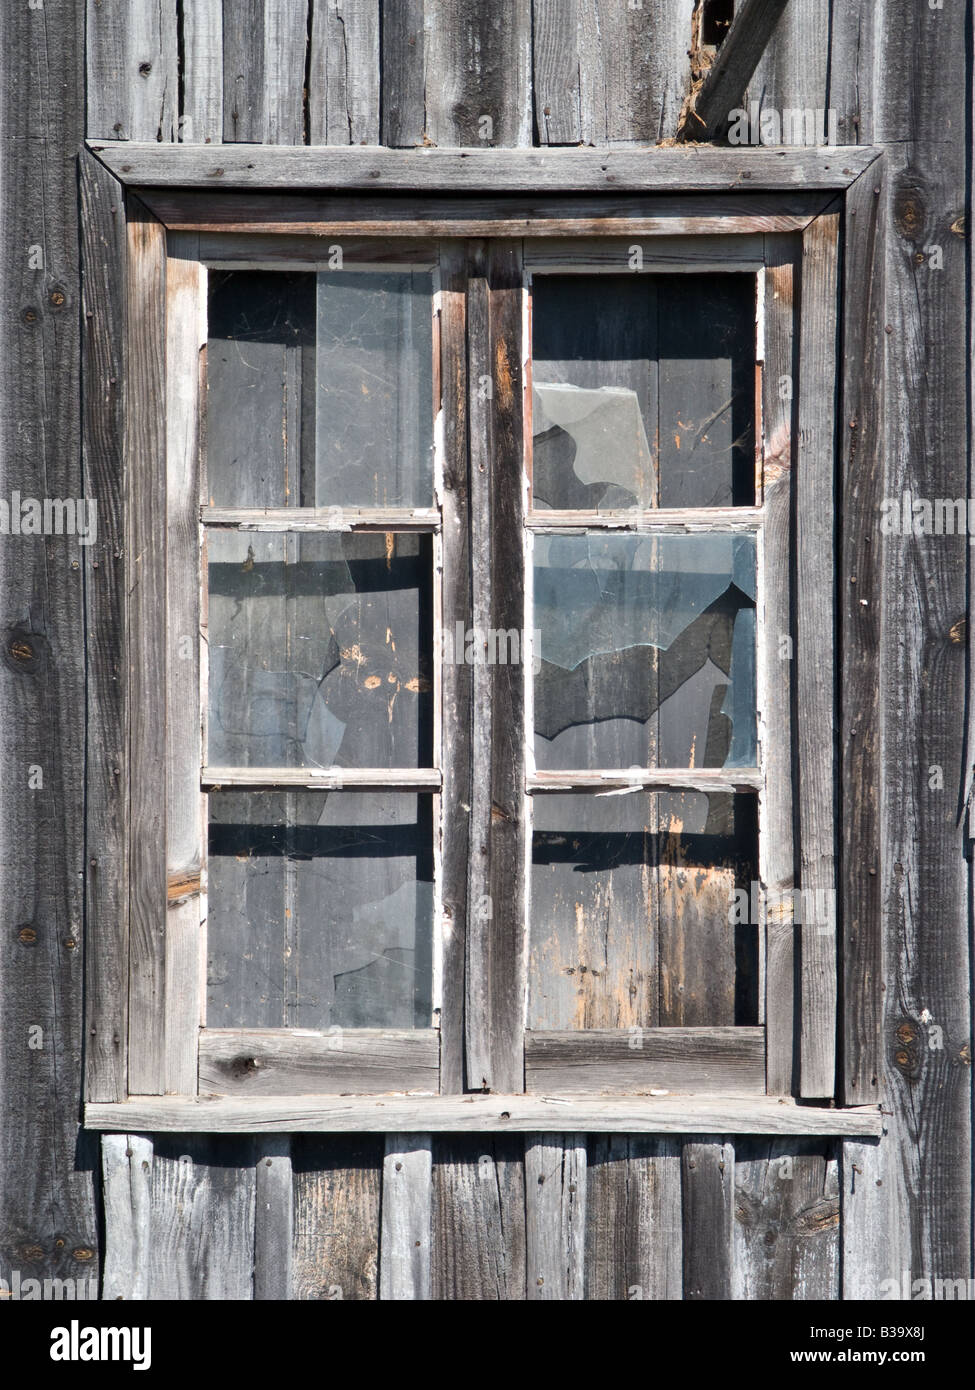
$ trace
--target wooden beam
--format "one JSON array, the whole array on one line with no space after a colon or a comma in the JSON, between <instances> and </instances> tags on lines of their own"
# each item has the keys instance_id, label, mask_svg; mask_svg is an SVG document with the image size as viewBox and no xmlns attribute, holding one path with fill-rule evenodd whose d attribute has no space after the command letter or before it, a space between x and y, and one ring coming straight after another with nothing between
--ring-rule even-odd
<instances>
[{"instance_id":1,"label":"wooden beam","mask_svg":"<svg viewBox=\"0 0 975 1390\"><path fill-rule=\"evenodd\" d=\"M763 1027L679 1027L527 1032L525 1045L526 1089L531 1093L557 1094L583 1092L644 1094L657 1089L674 1091L693 1089L696 1094L765 1094L765 1031Z\"/></svg>"},{"instance_id":2,"label":"wooden beam","mask_svg":"<svg viewBox=\"0 0 975 1390\"><path fill-rule=\"evenodd\" d=\"M435 1029L399 1030L335 1029L330 1032L250 1029L204 1029L199 1035L199 1092L233 1096L304 1095L311 1093L379 1093L416 1090L435 1093L438 1087L439 1035Z\"/></svg>"},{"instance_id":3,"label":"wooden beam","mask_svg":"<svg viewBox=\"0 0 975 1390\"><path fill-rule=\"evenodd\" d=\"M693 106L678 134L678 138L702 142L712 140L720 132L729 112L740 105L749 82L767 46L777 22L788 4L788 0L743 0L736 8L735 17Z\"/></svg>"},{"instance_id":4,"label":"wooden beam","mask_svg":"<svg viewBox=\"0 0 975 1390\"><path fill-rule=\"evenodd\" d=\"M526 777L526 786L529 793L572 791L587 791L606 794L612 792L638 791L653 788L700 791L753 791L762 787L762 774L757 768L711 769L694 769L646 768L626 772L616 771L566 770L539 772Z\"/></svg>"},{"instance_id":5,"label":"wooden beam","mask_svg":"<svg viewBox=\"0 0 975 1390\"><path fill-rule=\"evenodd\" d=\"M390 789L400 791L440 791L442 774L436 769L414 769L406 768L370 769L335 767L327 769L299 768L204 767L201 780L206 789L235 788L267 788L286 787L313 790L329 790L352 788L362 791L380 791Z\"/></svg>"},{"instance_id":6,"label":"wooden beam","mask_svg":"<svg viewBox=\"0 0 975 1390\"><path fill-rule=\"evenodd\" d=\"M846 188L877 156L874 148L857 146L722 149L659 147L641 150L549 149L467 149L429 148L398 150L375 147L327 147L246 145L218 147L128 142L121 144L92 141L88 146L127 186L219 190L349 190L470 193L484 190L493 196L510 192L548 193L574 191L592 193L650 191L678 193Z\"/></svg>"},{"instance_id":7,"label":"wooden beam","mask_svg":"<svg viewBox=\"0 0 975 1390\"><path fill-rule=\"evenodd\" d=\"M883 1132L883 1117L877 1107L846 1110L799 1105L787 1098L670 1096L665 1098L577 1096L570 1099L538 1096L469 1094L465 1096L373 1096L219 1099L140 1096L118 1103L89 1103L84 1118L89 1129L117 1131L173 1131L226 1133L293 1132L481 1133L493 1131L567 1133L783 1134L876 1138Z\"/></svg>"}]
</instances>

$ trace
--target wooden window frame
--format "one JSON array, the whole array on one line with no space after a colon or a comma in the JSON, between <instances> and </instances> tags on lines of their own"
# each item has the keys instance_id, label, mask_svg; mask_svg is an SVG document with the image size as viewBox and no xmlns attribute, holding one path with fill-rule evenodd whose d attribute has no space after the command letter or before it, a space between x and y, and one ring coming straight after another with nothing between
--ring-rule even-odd
<instances>
[{"instance_id":1,"label":"wooden window frame","mask_svg":"<svg viewBox=\"0 0 975 1390\"><path fill-rule=\"evenodd\" d=\"M200 729L195 711L200 668L168 659L166 614L186 613L198 567L198 529L185 524L198 494L200 355L205 328L199 271L217 245L240 264L321 261L325 237L342 238L345 257L389 261L392 238L408 257L410 239L442 242L441 375L445 480L441 531L458 533L471 517L472 590L461 566L444 576L443 619L481 614L492 628L524 626L494 574L507 562L523 570L524 493L492 486L492 477L522 460L527 426L525 358L505 359L512 345L524 346L522 242L564 254L599 237L647 239L646 269L665 268L698 237L731 239L753 261L759 244L767 285L799 268L797 419L792 449L797 569L816 596L796 606L798 814L803 889L834 889L839 799L838 734L845 771L849 742L835 690L834 458L843 501L854 484L842 470L852 455L836 421L864 408L864 386L840 371L839 344L851 363L876 328L877 295L860 293L856 276L875 264L882 156L868 148L776 151L390 151L236 147L206 148L92 144L82 160L89 368L103 369L103 338L125 324L124 402L86 406L87 448L109 416L124 439L125 491L120 456L103 478L126 558L124 622L117 588L89 605L91 628L125 633L126 677L121 699L94 704L127 775L93 768L94 804L112 808L114 850L88 887L86 1124L100 1129L500 1129L875 1134L880 1120L855 1079L871 1071L881 1042L870 1020L845 1021L837 1085L837 994L860 983L874 1015L878 923L856 917L870 903L844 867L840 917L854 913L856 939L842 944L839 976L836 939L802 926L800 1019L792 1015L793 927L784 920L767 928L769 1060L766 1093L735 1097L733 1067L709 1095L661 1098L525 1095L524 822L518 811L527 792L521 693L496 666L444 667L444 708L473 704L472 756L491 750L491 777L471 779L467 749L452 749L442 765L444 815L469 809L470 851L458 835L443 865L445 910L454 917L442 965L445 995L464 996L464 1036L457 1007L441 1035L440 1096L205 1094L199 1084ZM343 1089L430 1090L429 1040L390 1035L352 1048ZM311 1086L321 1070L321 1044L306 1038L268 1041L269 1073ZM619 1039L596 1039L587 1089L598 1089L619 1059ZM466 384L495 373L503 357L516 384L484 400ZM694 1030L663 1029L660 1058L673 1060ZM103 278L105 244L115 246L124 276ZM504 907L483 918L467 910L481 896ZM765 342L775 361L793 360L791 343ZM763 400L767 425L777 410L766 369ZM760 872L768 884L789 876L766 858ZM686 785L721 781L697 771ZM151 682L172 713L167 726ZM795 1096L828 1103L797 1106Z\"/></svg>"}]
</instances>

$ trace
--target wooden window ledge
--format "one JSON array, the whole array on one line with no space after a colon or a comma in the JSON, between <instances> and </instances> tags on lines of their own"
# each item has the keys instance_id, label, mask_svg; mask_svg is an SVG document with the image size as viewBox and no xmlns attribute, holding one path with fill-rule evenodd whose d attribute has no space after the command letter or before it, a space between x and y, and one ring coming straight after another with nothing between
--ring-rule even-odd
<instances>
[{"instance_id":1,"label":"wooden window ledge","mask_svg":"<svg viewBox=\"0 0 975 1390\"><path fill-rule=\"evenodd\" d=\"M884 1120L877 1105L842 1109L799 1105L785 1097L642 1096L614 1097L576 1095L570 1099L532 1095L469 1094L453 1096L390 1094L381 1096L309 1096L262 1098L147 1096L109 1103L88 1103L85 1109L85 1125L91 1129L125 1132L168 1131L230 1133L279 1132L552 1132L798 1135L852 1138L880 1137Z\"/></svg>"}]
</instances>

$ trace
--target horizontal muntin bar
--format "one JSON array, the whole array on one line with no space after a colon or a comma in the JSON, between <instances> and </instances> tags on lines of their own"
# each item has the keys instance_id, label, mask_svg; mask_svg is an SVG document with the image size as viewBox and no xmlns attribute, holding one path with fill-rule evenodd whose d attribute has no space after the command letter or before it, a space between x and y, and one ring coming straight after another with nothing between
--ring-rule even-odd
<instances>
[{"instance_id":1,"label":"horizontal muntin bar","mask_svg":"<svg viewBox=\"0 0 975 1390\"><path fill-rule=\"evenodd\" d=\"M205 525L246 531L363 532L431 532L440 530L441 517L438 509L359 509L336 506L311 508L238 509L202 506L201 519Z\"/></svg>"},{"instance_id":2,"label":"horizontal muntin bar","mask_svg":"<svg viewBox=\"0 0 975 1390\"><path fill-rule=\"evenodd\" d=\"M201 779L204 789L268 789L344 790L440 791L443 776L438 769L385 769L333 768L329 769L207 766L202 769Z\"/></svg>"},{"instance_id":3,"label":"horizontal muntin bar","mask_svg":"<svg viewBox=\"0 0 975 1390\"><path fill-rule=\"evenodd\" d=\"M710 532L750 532L759 530L765 521L765 510L758 507L732 507L728 508L658 509L619 511L532 510L526 517L526 528L535 533L569 533L581 530L622 530L630 532L664 532L687 533Z\"/></svg>"}]
</instances>

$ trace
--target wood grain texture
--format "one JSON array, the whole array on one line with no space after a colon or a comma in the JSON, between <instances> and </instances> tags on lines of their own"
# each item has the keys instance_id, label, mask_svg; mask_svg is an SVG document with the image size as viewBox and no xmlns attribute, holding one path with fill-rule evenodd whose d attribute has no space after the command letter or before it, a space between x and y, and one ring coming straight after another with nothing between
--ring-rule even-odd
<instances>
[{"instance_id":1,"label":"wood grain texture","mask_svg":"<svg viewBox=\"0 0 975 1390\"><path fill-rule=\"evenodd\" d=\"M683 138L705 142L713 139L722 131L730 111L740 105L746 89L782 15L788 8L788 0L746 0L735 7L734 19L697 94L681 132Z\"/></svg>"},{"instance_id":2,"label":"wood grain texture","mask_svg":"<svg viewBox=\"0 0 975 1390\"><path fill-rule=\"evenodd\" d=\"M330 5L313 4L308 95L308 143L312 145L375 145L380 140L380 0L336 0Z\"/></svg>"},{"instance_id":3,"label":"wood grain texture","mask_svg":"<svg viewBox=\"0 0 975 1390\"><path fill-rule=\"evenodd\" d=\"M839 1296L840 1254L840 1202L838 1157L830 1146L814 1141L779 1140L772 1143L747 1139L735 1145L733 1298L743 1300L836 1300Z\"/></svg>"},{"instance_id":4,"label":"wood grain texture","mask_svg":"<svg viewBox=\"0 0 975 1390\"><path fill-rule=\"evenodd\" d=\"M787 1134L866 1137L880 1135L883 1117L875 1106L844 1110L795 1105L781 1098L749 1097L701 1098L691 1095L662 1098L624 1097L555 1097L471 1094L460 1097L318 1097L190 1100L173 1097L137 1097L121 1104L93 1103L86 1106L85 1123L93 1129L181 1130L217 1133L290 1132L386 1132L391 1134L507 1131L679 1134Z\"/></svg>"},{"instance_id":5,"label":"wood grain texture","mask_svg":"<svg viewBox=\"0 0 975 1390\"><path fill-rule=\"evenodd\" d=\"M158 1093L165 1090L166 832L165 714L161 705L166 687L166 563L165 230L136 200L131 200L128 218L125 460L126 482L126 641L129 719L128 724L129 1004L129 1090L135 1093Z\"/></svg>"},{"instance_id":6,"label":"wood grain texture","mask_svg":"<svg viewBox=\"0 0 975 1390\"><path fill-rule=\"evenodd\" d=\"M397 5L385 7L381 29L381 145L392 147L409 147L423 144L426 125L425 98L425 63L424 0L401 0Z\"/></svg>"},{"instance_id":7,"label":"wood grain texture","mask_svg":"<svg viewBox=\"0 0 975 1390\"><path fill-rule=\"evenodd\" d=\"M534 110L538 143L545 145L589 145L652 144L676 134L678 116L691 80L687 54L692 35L693 0L630 6L611 0L536 0L533 10L533 52Z\"/></svg>"},{"instance_id":8,"label":"wood grain texture","mask_svg":"<svg viewBox=\"0 0 975 1390\"><path fill-rule=\"evenodd\" d=\"M83 153L79 173L82 244L83 457L85 494L97 499L98 539L86 549L86 621L90 657L88 684L87 808L91 824L98 827L88 862L86 909L90 926L86 955L86 1095L88 1099L121 1100L127 1092L127 875L123 794L126 756L122 560L123 538L122 493L123 414L122 408L124 309L123 298L126 246L123 188L96 160Z\"/></svg>"},{"instance_id":9,"label":"wood grain texture","mask_svg":"<svg viewBox=\"0 0 975 1390\"><path fill-rule=\"evenodd\" d=\"M447 1095L464 1089L464 1026L463 1021L468 903L468 865L470 849L470 810L473 773L470 742L473 682L471 665L456 661L443 665L443 722L450 734L443 740L442 757L441 835L443 922L442 959L441 1069L440 1090ZM466 632L472 624L470 556L470 485L467 442L468 396L466 327L467 251L460 243L448 243L441 250L440 370L443 453L442 535L443 539L443 630L455 633L458 621Z\"/></svg>"},{"instance_id":10,"label":"wood grain texture","mask_svg":"<svg viewBox=\"0 0 975 1390\"><path fill-rule=\"evenodd\" d=\"M532 7L521 0L424 0L424 140L437 146L522 147L532 145L531 84Z\"/></svg>"},{"instance_id":11,"label":"wood grain texture","mask_svg":"<svg viewBox=\"0 0 975 1390\"><path fill-rule=\"evenodd\" d=\"M525 1181L527 1301L581 1301L585 1295L586 1215L587 1201L587 1153L585 1135L566 1135L549 1139L530 1137L526 1140L524 1160Z\"/></svg>"},{"instance_id":12,"label":"wood grain texture","mask_svg":"<svg viewBox=\"0 0 975 1390\"><path fill-rule=\"evenodd\" d=\"M762 133L761 118L765 112L775 112L781 120L786 109L801 112L803 137L811 144L806 121L815 123L817 145L825 138L827 109L835 104L831 99L828 35L831 31L835 11L859 7L832 4L829 0L793 0L774 23L774 30L737 106L757 116L759 121L751 123L751 138L756 141ZM767 11L773 0L755 0L755 6ZM868 24L864 8L861 24ZM789 154L797 152L798 146L790 146ZM790 133L784 130L781 138Z\"/></svg>"},{"instance_id":13,"label":"wood grain texture","mask_svg":"<svg viewBox=\"0 0 975 1390\"><path fill-rule=\"evenodd\" d=\"M878 160L847 193L844 276L844 388L840 419L841 537L839 577L841 673L840 771L842 836L838 889L842 906L842 1059L841 1092L845 1104L868 1103L880 1097L883 1066L883 992L884 978L880 849L881 802L870 790L881 785L880 629L883 540L879 528L884 490L884 370L887 336L883 330L884 286L884 237L881 216L886 194L884 160Z\"/></svg>"},{"instance_id":14,"label":"wood grain texture","mask_svg":"<svg viewBox=\"0 0 975 1390\"><path fill-rule=\"evenodd\" d=\"M683 1273L684 1298L688 1301L723 1301L732 1298L732 1230L735 1160L735 1146L729 1142L687 1140L682 1145Z\"/></svg>"},{"instance_id":15,"label":"wood grain texture","mask_svg":"<svg viewBox=\"0 0 975 1390\"><path fill-rule=\"evenodd\" d=\"M439 1037L435 1029L407 1031L352 1029L336 1029L331 1033L321 1033L247 1029L210 1029L200 1033L200 1092L230 1095L305 1095L315 1093L377 1093L412 1090L434 1092L438 1089Z\"/></svg>"},{"instance_id":16,"label":"wood grain texture","mask_svg":"<svg viewBox=\"0 0 975 1390\"><path fill-rule=\"evenodd\" d=\"M590 1135L588 1140L585 1275L586 1300L645 1301L674 1301L683 1297L681 1147L679 1139Z\"/></svg>"},{"instance_id":17,"label":"wood grain texture","mask_svg":"<svg viewBox=\"0 0 975 1390\"><path fill-rule=\"evenodd\" d=\"M84 47L87 63L87 113L86 132L89 137L121 141L172 141L176 138L179 79L177 57L177 7L163 0L147 0L134 7L123 0L87 0Z\"/></svg>"},{"instance_id":18,"label":"wood grain texture","mask_svg":"<svg viewBox=\"0 0 975 1390\"><path fill-rule=\"evenodd\" d=\"M471 854L469 863L466 1004L467 1085L473 1089L515 1093L523 1089L525 838L524 775L525 668L523 663L492 664L477 662L473 668ZM482 249L475 243L471 253L468 310L472 603L474 630L523 630L525 566L522 536L524 502L522 276L519 247Z\"/></svg>"},{"instance_id":19,"label":"wood grain texture","mask_svg":"<svg viewBox=\"0 0 975 1390\"><path fill-rule=\"evenodd\" d=\"M796 567L801 587L797 594L796 686L800 862L800 888L815 897L816 912L804 911L801 935L800 1095L807 1097L832 1097L836 1085L837 963L835 876L837 821L835 738L835 522L834 479L836 435L837 349L838 215L824 212L804 233L800 293L799 403L796 460Z\"/></svg>"},{"instance_id":20,"label":"wood grain texture","mask_svg":"<svg viewBox=\"0 0 975 1390\"><path fill-rule=\"evenodd\" d=\"M179 137L182 143L210 144L221 143L223 136L223 0L182 0L182 107L179 118Z\"/></svg>"},{"instance_id":21,"label":"wood grain texture","mask_svg":"<svg viewBox=\"0 0 975 1390\"><path fill-rule=\"evenodd\" d=\"M262 1301L290 1300L292 1294L293 1214L294 1207L292 1173L291 1140L286 1136L270 1136L258 1144L255 1183L254 1299Z\"/></svg>"},{"instance_id":22,"label":"wood grain texture","mask_svg":"<svg viewBox=\"0 0 975 1390\"><path fill-rule=\"evenodd\" d=\"M379 1135L327 1137L296 1136L291 1139L294 1205L293 1299L303 1301L369 1301L377 1299L380 1226L380 1200L384 1143Z\"/></svg>"},{"instance_id":23,"label":"wood grain texture","mask_svg":"<svg viewBox=\"0 0 975 1390\"><path fill-rule=\"evenodd\" d=\"M808 190L844 189L877 155L872 148L856 147L716 150L708 147L656 149L652 151L561 149L418 149L409 151L390 148L222 148L217 152L187 145L130 144L117 148L94 138L89 147L125 183L140 187L307 190L354 188L391 191L466 192L593 193L651 191L673 193Z\"/></svg>"},{"instance_id":24,"label":"wood grain texture","mask_svg":"<svg viewBox=\"0 0 975 1390\"><path fill-rule=\"evenodd\" d=\"M434 1143L432 1297L440 1301L520 1301L525 1299L526 1260L524 1143L519 1139L487 1134L480 1137L445 1136Z\"/></svg>"},{"instance_id":25,"label":"wood grain texture","mask_svg":"<svg viewBox=\"0 0 975 1390\"><path fill-rule=\"evenodd\" d=\"M223 14L223 141L291 146L304 144L305 131L305 61L308 21L308 0L225 0Z\"/></svg>"},{"instance_id":26,"label":"wood grain texture","mask_svg":"<svg viewBox=\"0 0 975 1390\"><path fill-rule=\"evenodd\" d=\"M199 522L202 377L206 337L205 314L206 274L198 259L198 235L175 234L167 238L166 287L166 555L165 559L166 843L167 903L165 922L165 1087L170 1093L195 1094L197 1082L197 1034L200 1015L200 942L203 912L199 888L205 856L205 807L198 782L202 751L200 706L201 556ZM187 886L174 895L172 884Z\"/></svg>"},{"instance_id":27,"label":"wood grain texture","mask_svg":"<svg viewBox=\"0 0 975 1390\"><path fill-rule=\"evenodd\" d=\"M380 1299L390 1301L427 1301L431 1295L431 1267L432 1155L429 1135L387 1136L383 1166L380 1255Z\"/></svg>"},{"instance_id":28,"label":"wood grain texture","mask_svg":"<svg viewBox=\"0 0 975 1390\"><path fill-rule=\"evenodd\" d=\"M583 1032L527 1031L525 1043L526 1090L533 1093L556 1094L578 1092L645 1093L653 1089L693 1091L697 1094L765 1094L765 1029L733 1026L708 1028L589 1029Z\"/></svg>"},{"instance_id":29,"label":"wood grain texture","mask_svg":"<svg viewBox=\"0 0 975 1390\"><path fill-rule=\"evenodd\" d=\"M151 1195L153 1144L149 1136L106 1133L101 1140L102 1175L102 1194L106 1235L101 1292L102 1299L142 1301L148 1298Z\"/></svg>"},{"instance_id":30,"label":"wood grain texture","mask_svg":"<svg viewBox=\"0 0 975 1390\"><path fill-rule=\"evenodd\" d=\"M84 827L84 549L75 536L0 535L0 753L6 777L0 812L0 868L5 924L0 940L0 1226L0 1276L8 1281L15 1267L38 1278L97 1275L99 1240L94 1199L98 1145L77 1129L83 1053ZM77 155L83 129L83 12L80 6L50 3L44 11L6 5L0 15L0 112L4 149L0 180L0 309L6 329L0 372L0 493L10 506L14 489L23 497L76 499L81 495L80 316Z\"/></svg>"}]
</instances>

